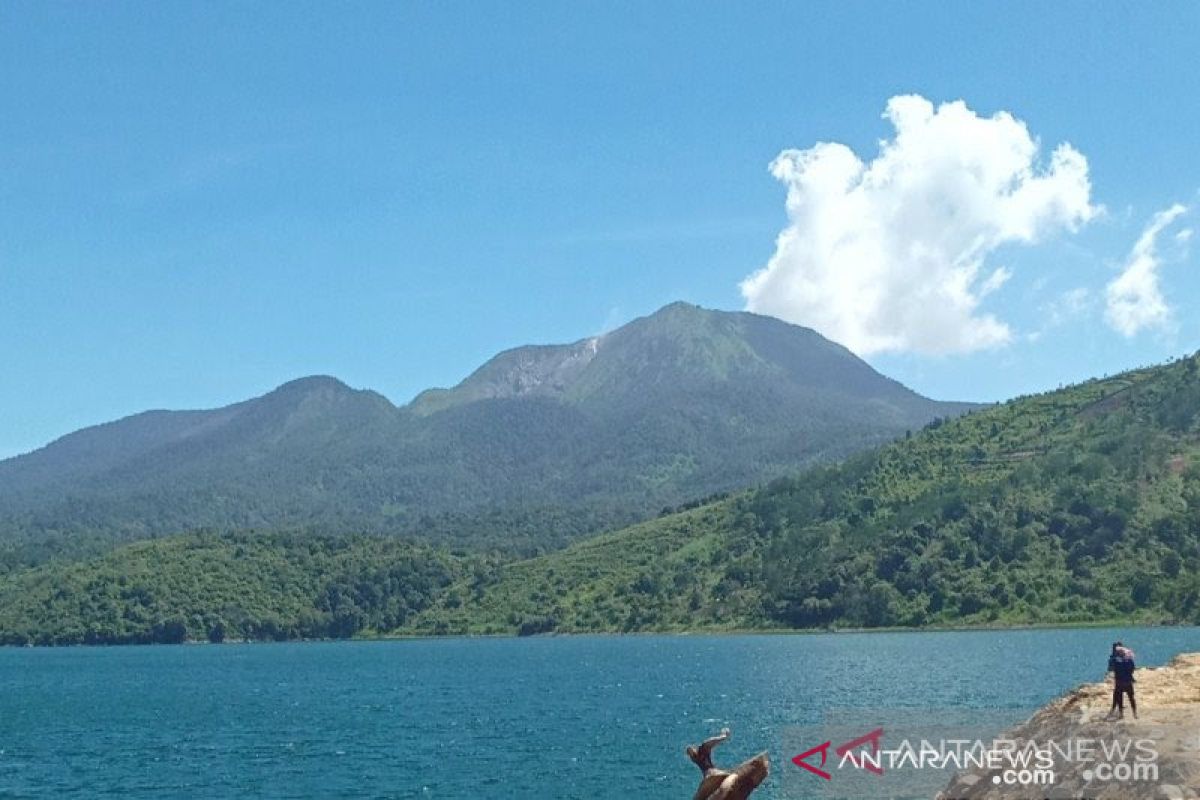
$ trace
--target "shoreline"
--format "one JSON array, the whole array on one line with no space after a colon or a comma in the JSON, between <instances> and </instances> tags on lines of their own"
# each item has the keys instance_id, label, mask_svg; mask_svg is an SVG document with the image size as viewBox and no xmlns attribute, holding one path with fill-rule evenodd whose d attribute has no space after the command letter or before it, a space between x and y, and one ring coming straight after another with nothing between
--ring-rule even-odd
<instances>
[{"instance_id":1,"label":"shoreline","mask_svg":"<svg viewBox=\"0 0 1200 800\"><path fill-rule=\"evenodd\" d=\"M1098 800L1189 800L1200 797L1200 742L1196 733L1196 720L1200 718L1200 652L1179 653L1163 666L1138 669L1134 678L1140 715L1114 719L1110 717L1112 683L1107 681L1082 684L1045 704L1028 720L1000 734L995 740L1011 742L1017 747L1060 747L1076 743L1073 757L1056 757L1049 772L1054 778L1039 785L1012 785L1003 765L959 771L937 796L938 800L1003 800L1035 794L1047 798L1089 797ZM1134 742L1136 750L1121 747ZM1090 742L1086 751L1080 748Z\"/></svg>"},{"instance_id":2,"label":"shoreline","mask_svg":"<svg viewBox=\"0 0 1200 800\"><path fill-rule=\"evenodd\" d=\"M405 633L355 638L351 641L427 639L494 639L511 638L538 639L587 636L606 637L671 636L799 636L896 633L944 633L1037 630L1064 630L1110 628L1200 628L1200 624L1181 622L1113 620L1073 622L994 623L908 627L904 626L828 628L732 628L630 631L557 631L524 636L514 633L461 633L445 634Z\"/></svg>"},{"instance_id":3,"label":"shoreline","mask_svg":"<svg viewBox=\"0 0 1200 800\"><path fill-rule=\"evenodd\" d=\"M337 638L287 639L275 640L230 638L218 643L202 639L168 643L160 642L144 642L0 645L0 649L35 649L197 646L297 644L348 642L366 643L416 641L518 639L592 638L679 637L796 636L949 633L971 633L1128 628L1139 629L1193 628L1200 631L1200 625L1185 623L1170 623L1119 620L1090 622L989 624L941 626L821 629L712 629L619 632L609 631L575 632L556 632L524 636L513 633L465 633L445 634L403 633Z\"/></svg>"}]
</instances>

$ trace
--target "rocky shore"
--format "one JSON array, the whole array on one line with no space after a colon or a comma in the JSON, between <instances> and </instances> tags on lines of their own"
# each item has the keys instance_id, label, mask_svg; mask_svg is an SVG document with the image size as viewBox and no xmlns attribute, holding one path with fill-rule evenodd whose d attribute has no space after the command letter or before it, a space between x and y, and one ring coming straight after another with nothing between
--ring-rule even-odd
<instances>
[{"instance_id":1,"label":"rocky shore","mask_svg":"<svg viewBox=\"0 0 1200 800\"><path fill-rule=\"evenodd\" d=\"M1028 769L979 769L960 772L938 796L938 800L965 798L984 800L1012 800L1016 798L1095 798L1099 800L1186 800L1200 797L1200 653L1179 655L1164 667L1137 670L1136 688L1139 716L1135 720L1127 707L1124 719L1110 719L1112 682L1085 684L1047 705L1026 722L999 737L1015 743L1016 748L1045 748L1053 765L1031 761ZM1039 773L1037 766L1049 767Z\"/></svg>"}]
</instances>

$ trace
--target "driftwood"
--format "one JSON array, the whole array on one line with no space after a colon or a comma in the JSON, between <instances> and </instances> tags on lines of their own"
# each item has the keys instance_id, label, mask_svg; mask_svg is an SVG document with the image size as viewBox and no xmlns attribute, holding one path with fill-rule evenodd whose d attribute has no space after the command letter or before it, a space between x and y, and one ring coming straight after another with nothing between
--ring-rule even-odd
<instances>
[{"instance_id":1,"label":"driftwood","mask_svg":"<svg viewBox=\"0 0 1200 800\"><path fill-rule=\"evenodd\" d=\"M745 800L767 777L769 764L767 753L761 753L746 761L731 771L719 769L713 765L711 753L714 748L725 741L730 737L730 731L726 728L718 735L705 740L699 747L688 746L686 750L687 755L703 773L700 785L692 800Z\"/></svg>"}]
</instances>

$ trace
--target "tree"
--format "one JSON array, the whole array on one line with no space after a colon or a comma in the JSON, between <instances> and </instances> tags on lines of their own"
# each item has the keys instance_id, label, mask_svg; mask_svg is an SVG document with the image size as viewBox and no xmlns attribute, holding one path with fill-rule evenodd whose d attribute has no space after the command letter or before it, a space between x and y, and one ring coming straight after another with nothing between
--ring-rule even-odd
<instances>
[{"instance_id":1,"label":"tree","mask_svg":"<svg viewBox=\"0 0 1200 800\"><path fill-rule=\"evenodd\" d=\"M173 618L156 625L152 633L152 640L157 643L170 644L178 644L187 641L187 628L185 622L178 618Z\"/></svg>"}]
</instances>

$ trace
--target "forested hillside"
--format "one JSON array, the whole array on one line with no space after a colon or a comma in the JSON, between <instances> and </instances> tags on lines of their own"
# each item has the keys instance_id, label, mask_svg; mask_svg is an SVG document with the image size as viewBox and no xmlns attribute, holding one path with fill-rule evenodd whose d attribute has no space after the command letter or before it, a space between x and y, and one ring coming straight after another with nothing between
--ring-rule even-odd
<instances>
[{"instance_id":1,"label":"forested hillside","mask_svg":"<svg viewBox=\"0 0 1200 800\"><path fill-rule=\"evenodd\" d=\"M197 534L132 544L84 562L42 566L0 579L0 644L103 644L257 639L338 638L400 628L438 597L447 602L451 584L491 568L486 558L457 556L392 539L355 536L333 537L257 534Z\"/></svg>"},{"instance_id":2,"label":"forested hillside","mask_svg":"<svg viewBox=\"0 0 1200 800\"><path fill-rule=\"evenodd\" d=\"M1200 382L1196 357L1017 401L931 427L907 439L836 467L820 468L696 511L671 516L504 569L479 600L454 608L435 608L416 621L417 627L481 632L513 631L532 619L544 631L679 629L699 627L918 626L932 624L1128 620L1200 622Z\"/></svg>"},{"instance_id":3,"label":"forested hillside","mask_svg":"<svg viewBox=\"0 0 1200 800\"><path fill-rule=\"evenodd\" d=\"M921 430L909 437L838 466L816 468L762 488L698 505L540 557L506 563L370 538L336 539L272 536L186 536L129 546L82 563L49 565L0 578L0 640L11 642L137 641L209 636L217 621L226 636L266 638L404 633L495 633L906 626L950 624L1123 621L1200 623L1200 365L1195 357L1004 404Z\"/></svg>"},{"instance_id":4,"label":"forested hillside","mask_svg":"<svg viewBox=\"0 0 1200 800\"><path fill-rule=\"evenodd\" d=\"M392 533L452 546L466 545L526 554L557 547L585 534L647 518L663 507L719 491L742 488L880 444L936 418L960 414L968 405L930 401L879 374L851 353L810 330L752 314L720 312L677 303L609 333L570 345L520 348L498 355L453 389L430 391L399 409L375 392L352 389L330 377L296 380L262 397L212 411L150 412L71 434L34 453L0 462L0 563L29 564L50 558L99 552L114 543L200 528Z\"/></svg>"}]
</instances>

